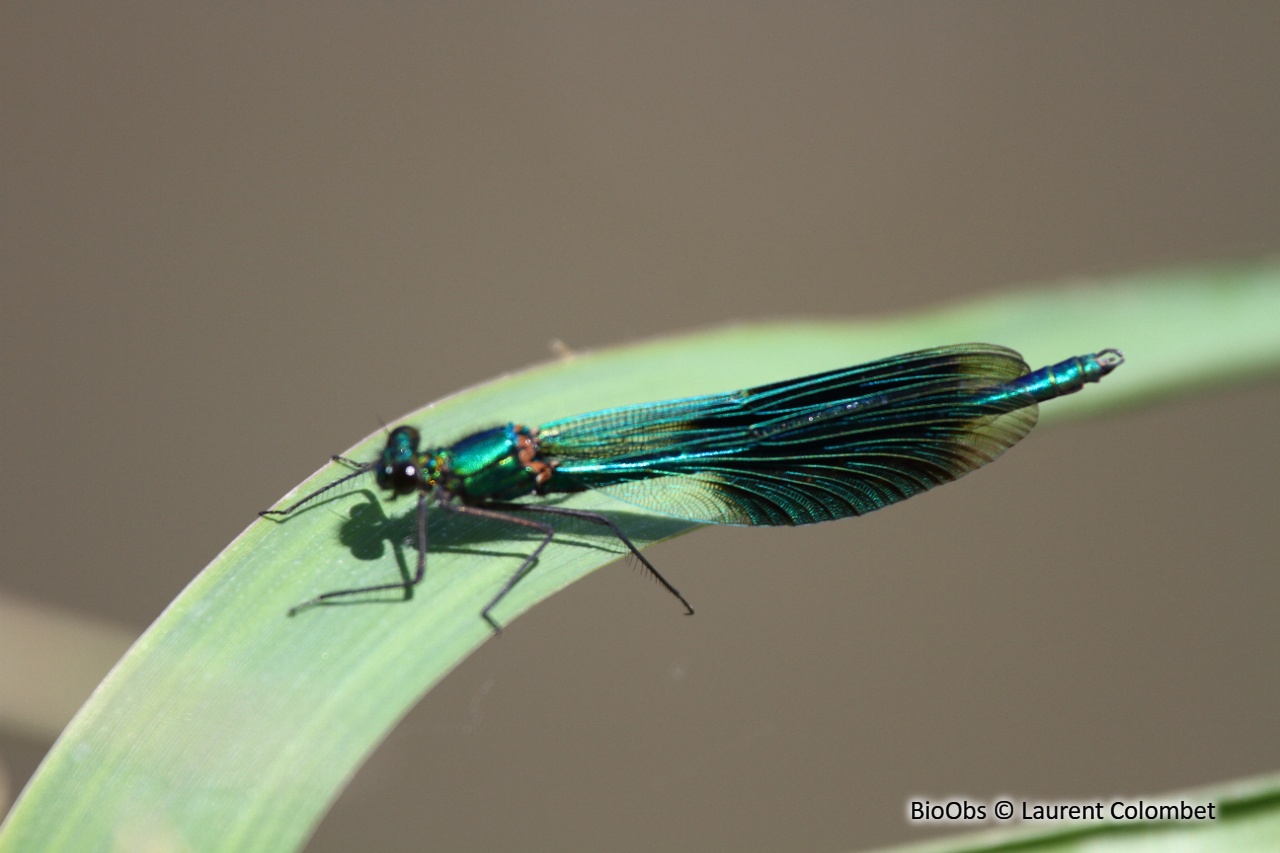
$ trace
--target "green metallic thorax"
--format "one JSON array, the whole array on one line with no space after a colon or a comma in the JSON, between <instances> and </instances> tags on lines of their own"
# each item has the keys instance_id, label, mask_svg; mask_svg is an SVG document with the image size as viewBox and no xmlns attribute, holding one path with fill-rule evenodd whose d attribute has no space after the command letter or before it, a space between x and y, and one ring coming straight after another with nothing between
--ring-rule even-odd
<instances>
[{"instance_id":1,"label":"green metallic thorax","mask_svg":"<svg viewBox=\"0 0 1280 853\"><path fill-rule=\"evenodd\" d=\"M536 439L528 428L508 424L472 434L450 446L423 452L420 463L429 485L438 485L465 502L503 501L541 492L538 480L538 467L546 464L537 457Z\"/></svg>"}]
</instances>

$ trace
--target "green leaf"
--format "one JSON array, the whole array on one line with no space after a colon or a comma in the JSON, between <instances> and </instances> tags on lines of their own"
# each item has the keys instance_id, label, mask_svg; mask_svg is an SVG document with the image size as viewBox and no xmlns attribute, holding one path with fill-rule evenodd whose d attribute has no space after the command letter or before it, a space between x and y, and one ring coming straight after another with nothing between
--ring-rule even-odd
<instances>
[{"instance_id":1,"label":"green leaf","mask_svg":"<svg viewBox=\"0 0 1280 853\"><path fill-rule=\"evenodd\" d=\"M190 584L117 665L58 740L0 830L0 851L170 849L281 851L300 848L352 773L409 708L492 633L478 614L534 543L504 525L432 512L429 574L410 602L317 607L289 619L288 608L326 590L395 581L413 567L412 501L386 503L363 481L281 522L257 520ZM917 316L874 321L804 322L741 326L569 357L470 389L403 418L439 442L509 419L529 424L614 405L733 389L942 343L984 340L1015 346L1034 366L1113 345L1126 351L1128 363L1099 386L1044 407L1049 416L1092 413L1280 367L1280 266L1257 265L1133 278L1035 294L1005 297ZM594 531L566 524L535 570L494 614L506 624L550 594L619 556L619 547ZM608 512L640 546L684 532L690 525L645 513L596 494L582 494L565 504ZM340 476L344 469L329 464L290 495L304 494ZM345 454L362 460L374 455L383 437L373 434ZM657 596L655 606L678 606Z\"/></svg>"}]
</instances>

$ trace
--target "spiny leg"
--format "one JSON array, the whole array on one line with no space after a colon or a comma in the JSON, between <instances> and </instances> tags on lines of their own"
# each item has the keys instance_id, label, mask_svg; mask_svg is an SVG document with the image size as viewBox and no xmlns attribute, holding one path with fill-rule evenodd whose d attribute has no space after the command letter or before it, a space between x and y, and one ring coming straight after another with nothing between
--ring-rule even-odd
<instances>
[{"instance_id":1,"label":"spiny leg","mask_svg":"<svg viewBox=\"0 0 1280 853\"><path fill-rule=\"evenodd\" d=\"M490 626L496 635L501 633L501 625L491 616L491 612L521 580L529 574L542 550L549 544L555 533L554 528L549 525L480 507L472 506L442 500L437 502L446 511L497 520L532 528L542 533L543 537L541 541L504 585L499 592L485 607L481 612L481 616Z\"/></svg>"},{"instance_id":2,"label":"spiny leg","mask_svg":"<svg viewBox=\"0 0 1280 853\"><path fill-rule=\"evenodd\" d=\"M644 567L664 588L684 605L689 616L695 611L684 597L643 555L630 539L624 534L613 520L606 515L589 511L569 508L543 505L494 502L486 505L508 511L543 513L576 518L592 523L607 526L640 562Z\"/></svg>"},{"instance_id":3,"label":"spiny leg","mask_svg":"<svg viewBox=\"0 0 1280 853\"><path fill-rule=\"evenodd\" d=\"M301 611L326 601L348 596L397 589L403 590L407 599L412 588L420 583L425 577L428 532L427 521L427 499L425 493L419 493L417 508L417 539L418 555L416 571L411 579L406 582L374 585L326 592L293 607L288 611L288 615L292 616Z\"/></svg>"},{"instance_id":4,"label":"spiny leg","mask_svg":"<svg viewBox=\"0 0 1280 853\"><path fill-rule=\"evenodd\" d=\"M291 505L283 509L271 509L258 512L259 516L286 516L318 497L343 484L372 470L373 466L371 463L358 463L344 457L335 456L331 459L353 466L356 470L308 494Z\"/></svg>"},{"instance_id":5,"label":"spiny leg","mask_svg":"<svg viewBox=\"0 0 1280 853\"><path fill-rule=\"evenodd\" d=\"M346 465L351 468L363 471L371 470L372 464L361 462L339 455L332 455L331 461Z\"/></svg>"}]
</instances>

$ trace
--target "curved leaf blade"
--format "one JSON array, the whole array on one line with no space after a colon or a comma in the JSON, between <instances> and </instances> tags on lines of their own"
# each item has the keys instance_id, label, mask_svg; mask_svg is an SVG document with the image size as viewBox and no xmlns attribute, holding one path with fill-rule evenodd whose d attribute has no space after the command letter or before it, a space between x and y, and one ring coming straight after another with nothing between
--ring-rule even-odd
<instances>
[{"instance_id":1,"label":"curved leaf blade","mask_svg":"<svg viewBox=\"0 0 1280 853\"><path fill-rule=\"evenodd\" d=\"M287 619L287 608L329 589L392 581L412 566L410 503L385 504L373 491L356 487L282 522L256 521L190 584L120 662L64 732L0 829L0 851L148 849L286 850L300 847L357 766L419 698L491 635L478 613L533 544L504 526L435 512L431 517L432 544L427 578L410 603L319 607ZM742 387L944 342L992 340L1020 349L1034 365L1111 345L1125 349L1130 362L1100 387L1045 407L1048 415L1091 412L1280 367L1280 342L1272 319L1280 314L1280 267L1261 266L1148 276L1072 290L999 298L919 316L872 322L791 323L738 327L650 342L546 364L463 392L402 419L443 440L498 421L539 422L596 408ZM618 556L618 549L594 532L569 526L496 615L506 624L535 603ZM565 505L608 511L641 546L686 531L692 525L636 511L597 494L574 495ZM343 472L328 465L293 492L299 495L333 480ZM345 454L370 459L382 437L375 434Z\"/></svg>"}]
</instances>

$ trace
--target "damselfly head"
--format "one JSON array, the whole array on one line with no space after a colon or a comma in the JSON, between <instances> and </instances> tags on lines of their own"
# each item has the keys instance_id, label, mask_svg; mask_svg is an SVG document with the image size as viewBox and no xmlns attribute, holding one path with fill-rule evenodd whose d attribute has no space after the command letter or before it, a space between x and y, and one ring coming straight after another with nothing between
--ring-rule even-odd
<instances>
[{"instance_id":1,"label":"damselfly head","mask_svg":"<svg viewBox=\"0 0 1280 853\"><path fill-rule=\"evenodd\" d=\"M407 426L400 426L390 432L387 443L375 468L375 475L379 487L389 490L396 496L412 494L420 487L422 480L418 457L420 435L417 430Z\"/></svg>"}]
</instances>

